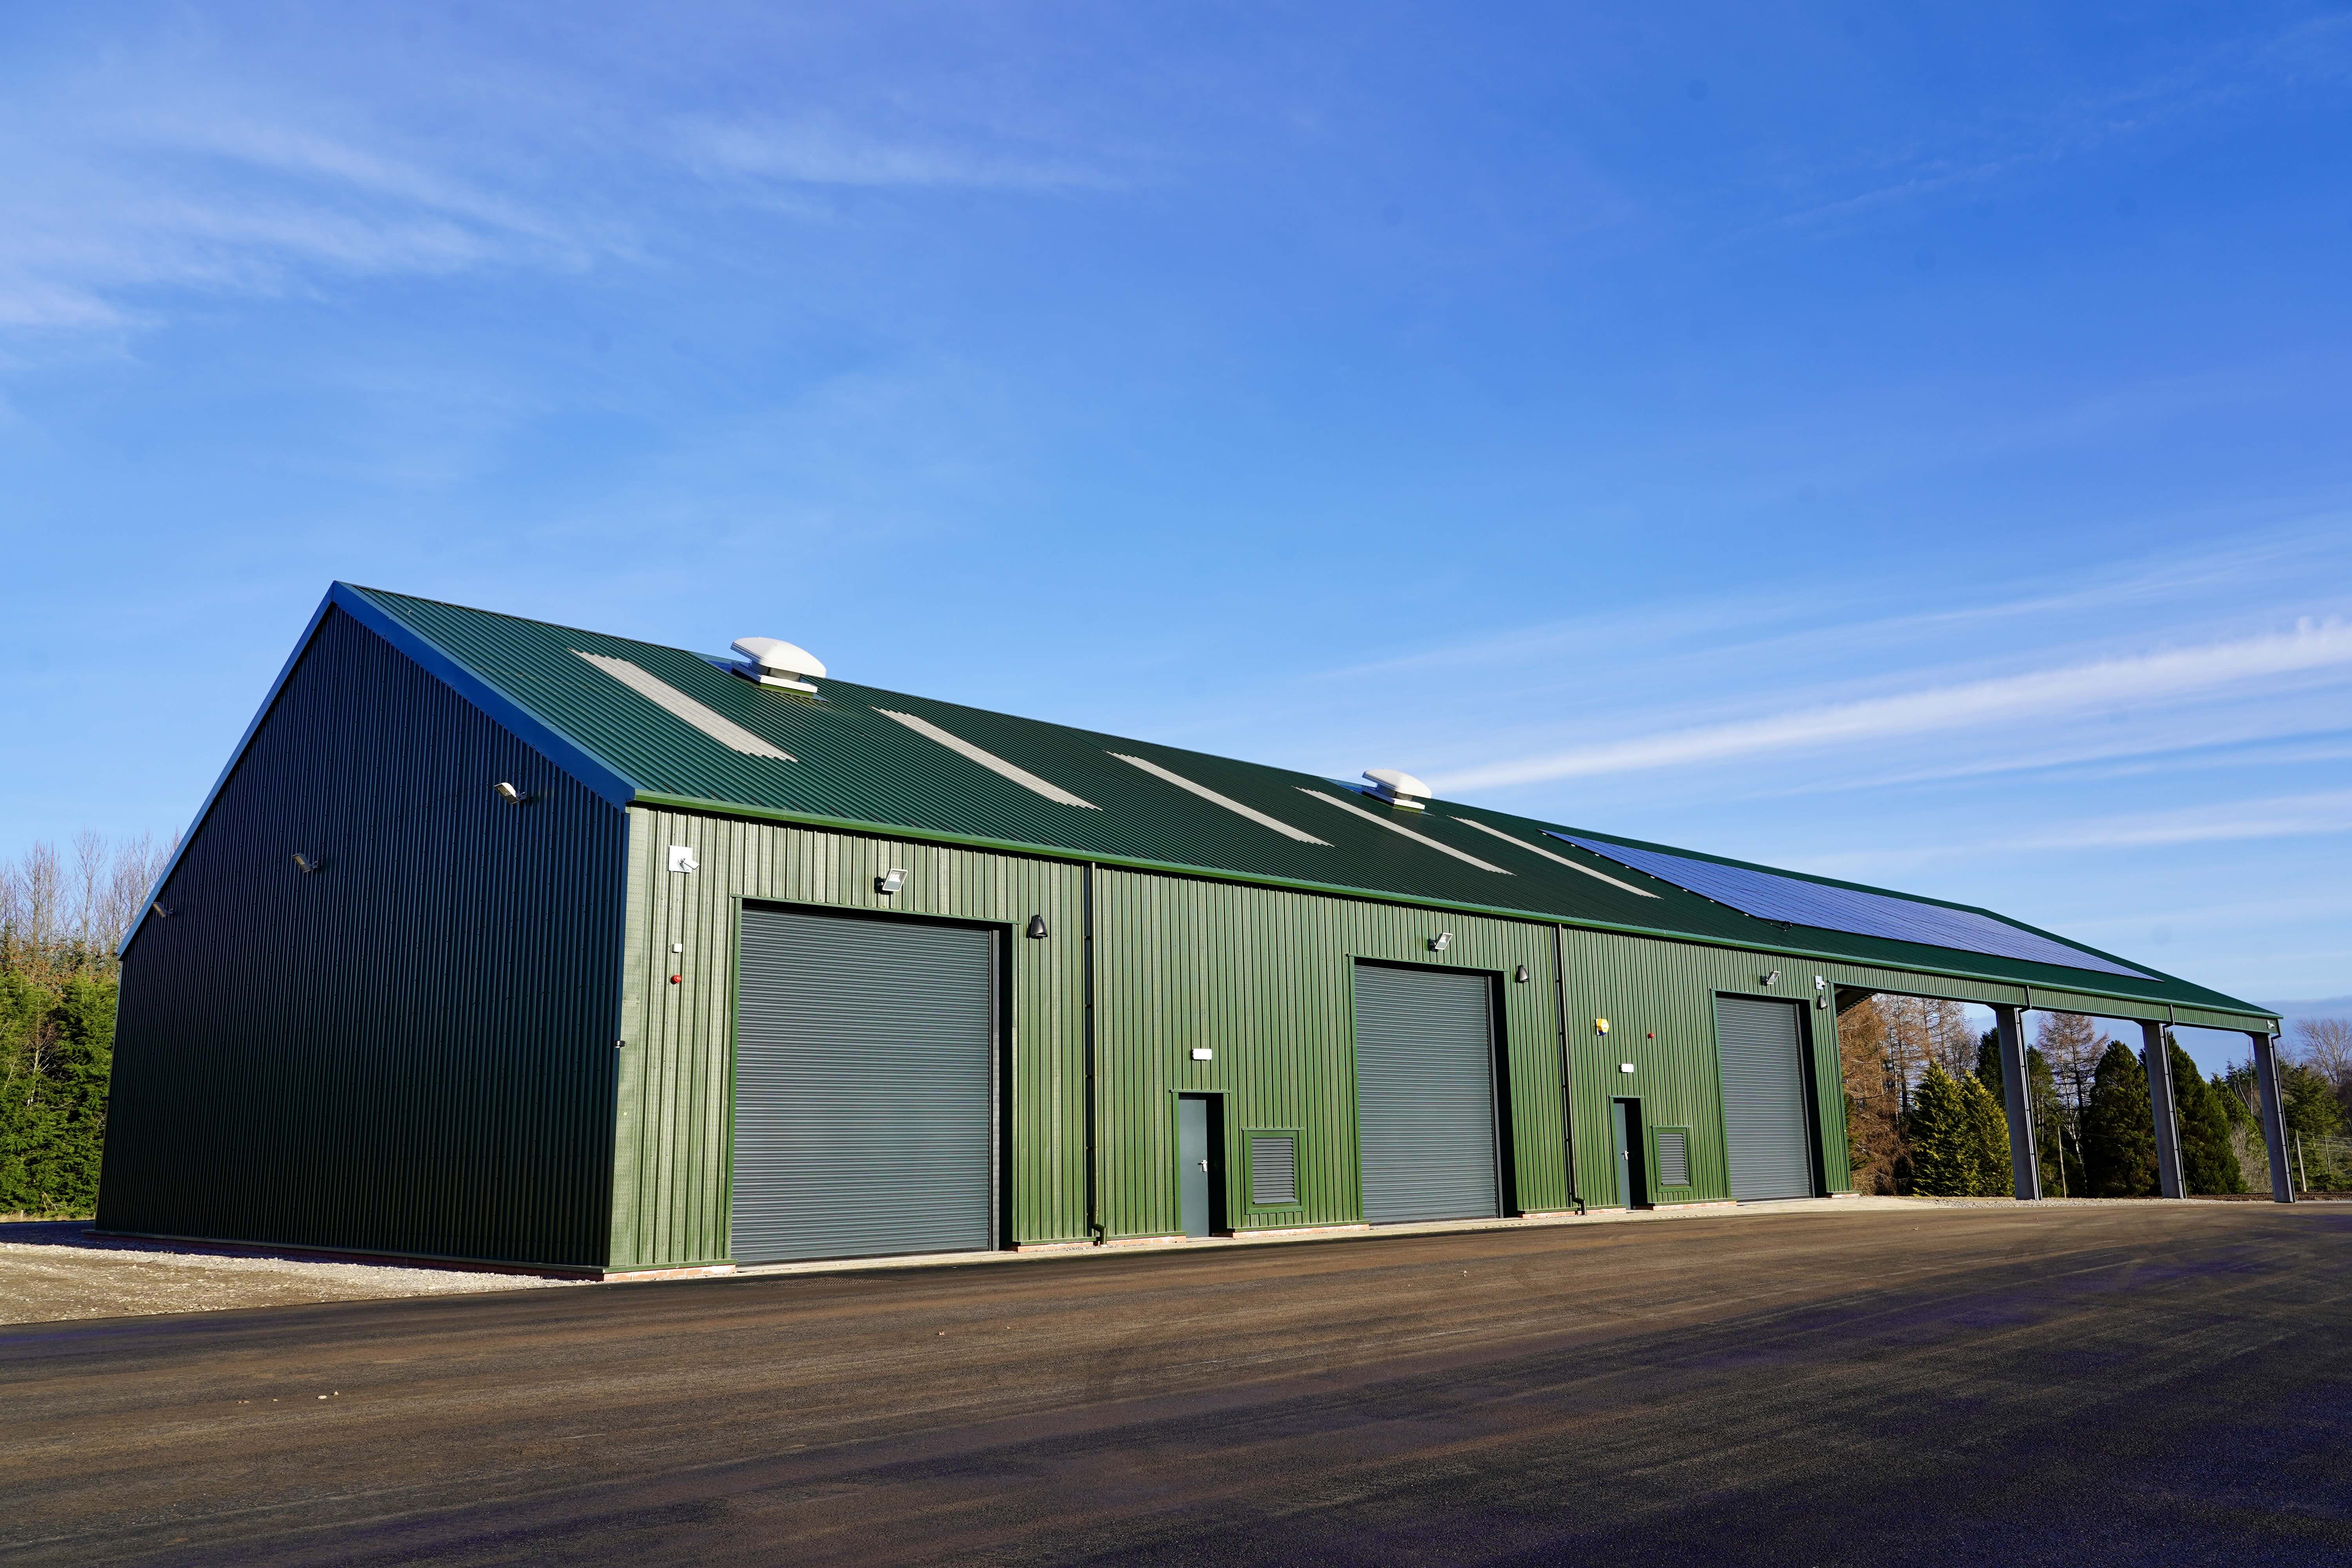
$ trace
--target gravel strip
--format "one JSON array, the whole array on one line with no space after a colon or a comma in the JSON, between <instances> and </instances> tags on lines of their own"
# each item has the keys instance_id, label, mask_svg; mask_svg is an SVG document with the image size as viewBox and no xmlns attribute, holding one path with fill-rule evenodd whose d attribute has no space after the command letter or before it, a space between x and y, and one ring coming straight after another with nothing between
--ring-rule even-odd
<instances>
[{"instance_id":1,"label":"gravel strip","mask_svg":"<svg viewBox=\"0 0 2352 1568\"><path fill-rule=\"evenodd\" d=\"M0 1224L0 1323L195 1312L331 1301L544 1289L579 1281L459 1269L323 1260L294 1256L254 1256L206 1249L198 1244L136 1240L93 1236L87 1221L36 1221Z\"/></svg>"}]
</instances>

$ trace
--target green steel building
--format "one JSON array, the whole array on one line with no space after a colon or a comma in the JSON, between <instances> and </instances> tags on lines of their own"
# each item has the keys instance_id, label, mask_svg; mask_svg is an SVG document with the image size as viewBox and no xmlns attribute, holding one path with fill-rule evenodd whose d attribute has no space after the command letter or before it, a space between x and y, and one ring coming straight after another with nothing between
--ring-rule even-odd
<instances>
[{"instance_id":1,"label":"green steel building","mask_svg":"<svg viewBox=\"0 0 2352 1568\"><path fill-rule=\"evenodd\" d=\"M1858 998L1886 992L1987 1004L1999 1019L2013 1134L2025 1126L2021 1013L2036 1008L2246 1031L2262 1074L2275 1197L2286 1198L2269 1012L1992 913L1433 799L1410 777L1375 770L1356 784L850 684L790 645L746 637L733 660L339 584L332 586L127 940L99 1226L107 1231L615 1275L818 1258L1079 1246L1822 1195L1849 1191L1837 1017ZM2146 1053L2165 1190L2180 1190L2165 1051ZM2018 1135L2018 1195L2037 1197L2038 1163Z\"/></svg>"}]
</instances>

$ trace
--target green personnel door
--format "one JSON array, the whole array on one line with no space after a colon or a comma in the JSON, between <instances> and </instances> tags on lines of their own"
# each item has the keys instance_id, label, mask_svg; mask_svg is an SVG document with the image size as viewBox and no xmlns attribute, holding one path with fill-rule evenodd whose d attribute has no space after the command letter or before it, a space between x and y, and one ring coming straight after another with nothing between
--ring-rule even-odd
<instances>
[{"instance_id":1,"label":"green personnel door","mask_svg":"<svg viewBox=\"0 0 2352 1568\"><path fill-rule=\"evenodd\" d=\"M1797 1005L1723 995L1717 1002L1719 1058L1731 1193L1739 1201L1813 1196L1815 1186L1805 1067Z\"/></svg>"},{"instance_id":2,"label":"green personnel door","mask_svg":"<svg viewBox=\"0 0 2352 1568\"><path fill-rule=\"evenodd\" d=\"M1355 983L1360 1150L1364 1218L1374 1223L1496 1216L1501 1207L1491 983L1482 974L1358 963Z\"/></svg>"},{"instance_id":3,"label":"green personnel door","mask_svg":"<svg viewBox=\"0 0 2352 1568\"><path fill-rule=\"evenodd\" d=\"M986 930L746 907L742 915L735 1074L731 1257L739 1262L986 1249L993 1244L994 940Z\"/></svg>"}]
</instances>

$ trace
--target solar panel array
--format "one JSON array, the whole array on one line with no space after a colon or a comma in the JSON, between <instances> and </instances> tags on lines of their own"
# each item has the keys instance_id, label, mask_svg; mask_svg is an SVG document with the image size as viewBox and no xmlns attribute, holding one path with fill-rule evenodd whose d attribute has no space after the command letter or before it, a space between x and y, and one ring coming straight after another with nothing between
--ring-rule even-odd
<instances>
[{"instance_id":1,"label":"solar panel array","mask_svg":"<svg viewBox=\"0 0 2352 1568\"><path fill-rule=\"evenodd\" d=\"M2138 978L2151 978L2136 970L1983 914L1652 850L1553 833L1553 837L1757 918Z\"/></svg>"}]
</instances>

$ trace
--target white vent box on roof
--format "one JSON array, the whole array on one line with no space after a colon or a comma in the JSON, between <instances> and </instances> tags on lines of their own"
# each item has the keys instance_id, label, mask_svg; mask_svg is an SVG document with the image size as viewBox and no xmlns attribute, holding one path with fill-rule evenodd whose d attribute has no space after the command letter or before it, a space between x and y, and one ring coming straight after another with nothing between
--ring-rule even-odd
<instances>
[{"instance_id":1,"label":"white vent box on roof","mask_svg":"<svg viewBox=\"0 0 2352 1568\"><path fill-rule=\"evenodd\" d=\"M826 675L825 665L803 649L788 642L767 637L749 637L736 639L731 646L744 659L733 668L733 672L756 683L814 694L818 690L812 679Z\"/></svg>"},{"instance_id":2,"label":"white vent box on roof","mask_svg":"<svg viewBox=\"0 0 2352 1568\"><path fill-rule=\"evenodd\" d=\"M1390 805L1413 810L1424 810L1424 802L1433 797L1430 787L1412 775L1392 769L1366 770L1362 776L1370 783L1376 796Z\"/></svg>"}]
</instances>

